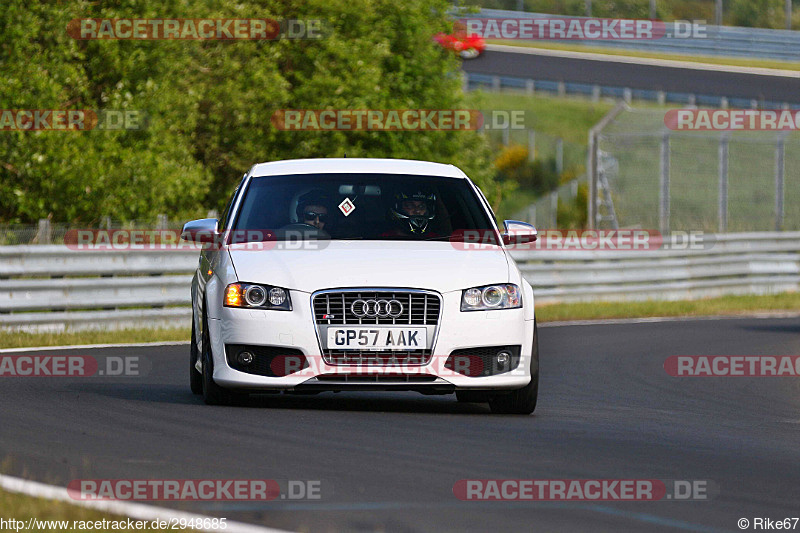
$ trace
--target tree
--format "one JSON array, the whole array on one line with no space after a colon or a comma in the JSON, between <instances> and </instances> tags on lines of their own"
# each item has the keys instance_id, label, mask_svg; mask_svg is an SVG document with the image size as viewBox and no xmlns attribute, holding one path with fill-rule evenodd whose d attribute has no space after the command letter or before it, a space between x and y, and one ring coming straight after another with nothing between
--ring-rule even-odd
<instances>
[{"instance_id":1,"label":"tree","mask_svg":"<svg viewBox=\"0 0 800 533\"><path fill-rule=\"evenodd\" d=\"M190 138L173 125L183 119L179 87L168 87L169 69L154 69L152 65L169 65L173 50L156 42L76 41L66 34L67 21L85 15L88 2L46 5L12 0L0 14L0 66L6 81L0 88L0 109L136 109L150 117L149 127L138 131L1 131L0 139L0 216L3 220L25 222L50 215L57 220L90 225L106 215L121 219L152 218L158 213L170 213L178 216L196 213L212 177L194 157ZM114 16L113 11L97 16ZM145 15L154 11L142 10Z\"/></svg>"},{"instance_id":2,"label":"tree","mask_svg":"<svg viewBox=\"0 0 800 533\"><path fill-rule=\"evenodd\" d=\"M176 218L203 215L208 208L220 207L242 174L254 163L287 158L347 156L415 158L457 164L487 190L493 190L488 148L484 140L473 132L280 131L270 125L270 116L278 109L463 109L457 59L431 41L434 33L451 29L445 0L311 0L307 2L207 0L203 2L135 0L113 8L84 0L47 5L11 0L0 14L0 66L7 81L0 88L0 109L134 109L148 115L147 127L138 131L36 132L0 132L0 220L28 222L51 214L54 220L91 225L104 216L125 219L151 219L161 212ZM259 41L184 41L75 40L66 34L67 23L74 18L232 18L321 19L327 28L322 39Z\"/></svg>"}]
</instances>

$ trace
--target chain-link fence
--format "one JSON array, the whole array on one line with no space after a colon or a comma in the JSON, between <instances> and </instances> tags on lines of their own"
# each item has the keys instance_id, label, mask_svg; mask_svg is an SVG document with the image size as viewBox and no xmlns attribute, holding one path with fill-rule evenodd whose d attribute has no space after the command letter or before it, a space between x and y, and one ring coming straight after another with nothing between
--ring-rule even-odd
<instances>
[{"instance_id":1,"label":"chain-link fence","mask_svg":"<svg viewBox=\"0 0 800 533\"><path fill-rule=\"evenodd\" d=\"M636 227L662 230L694 230L728 232L800 229L800 161L800 134L780 132L690 132L668 130L664 124L664 110L630 110L620 114L599 133L597 140L597 175L595 223L599 227Z\"/></svg>"},{"instance_id":2,"label":"chain-link fence","mask_svg":"<svg viewBox=\"0 0 800 533\"><path fill-rule=\"evenodd\" d=\"M530 160L552 161L555 171L559 174L566 170L582 168L586 160L586 145L567 141L565 141L560 137L531 129L507 129L498 130L487 130L480 132L487 137L494 150L499 150L506 146L517 145L527 148Z\"/></svg>"},{"instance_id":3,"label":"chain-link fence","mask_svg":"<svg viewBox=\"0 0 800 533\"><path fill-rule=\"evenodd\" d=\"M575 179L542 196L534 202L513 215L514 219L530 223L541 229L565 228L574 226L578 227L583 225L576 218L575 210L577 206L575 201L580 187L588 182L585 174Z\"/></svg>"},{"instance_id":4,"label":"chain-link fence","mask_svg":"<svg viewBox=\"0 0 800 533\"><path fill-rule=\"evenodd\" d=\"M528 164L535 162L539 163L543 172L552 172L554 183L548 187L556 185L559 181L564 183L553 190L541 193L541 183L538 188L532 187L529 183L521 181L515 193L530 193L535 191L539 195L537 199L522 209L517 208L513 211L504 211L504 216L534 224L537 228L554 228L561 224L575 225L575 199L578 194L579 183L587 183L584 171L587 152L587 145L565 141L560 137L531 129L483 130L495 151L502 154L504 148L517 146L526 148L528 156Z\"/></svg>"}]
</instances>

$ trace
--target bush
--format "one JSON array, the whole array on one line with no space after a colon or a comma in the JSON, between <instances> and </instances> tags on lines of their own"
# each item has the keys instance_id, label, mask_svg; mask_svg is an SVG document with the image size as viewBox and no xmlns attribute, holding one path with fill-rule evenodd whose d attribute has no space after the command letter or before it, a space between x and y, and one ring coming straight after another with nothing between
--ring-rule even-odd
<instances>
[{"instance_id":1,"label":"bush","mask_svg":"<svg viewBox=\"0 0 800 533\"><path fill-rule=\"evenodd\" d=\"M577 195L572 202L563 202L559 197L557 212L558 225L560 229L581 229L587 227L588 189L588 184L582 183L578 185Z\"/></svg>"},{"instance_id":2,"label":"bush","mask_svg":"<svg viewBox=\"0 0 800 533\"><path fill-rule=\"evenodd\" d=\"M520 188L540 194L545 193L557 187L559 179L556 170L555 158L551 157L544 161L538 159L533 162L528 162L528 149L517 145L513 145L503 149L500 154L495 160L494 165L497 171L496 180L504 182L512 182L517 184Z\"/></svg>"},{"instance_id":3,"label":"bush","mask_svg":"<svg viewBox=\"0 0 800 533\"><path fill-rule=\"evenodd\" d=\"M495 160L494 163L495 168L500 172L510 172L521 167L527 162L529 151L525 147L518 145L512 145L503 149Z\"/></svg>"},{"instance_id":4,"label":"bush","mask_svg":"<svg viewBox=\"0 0 800 533\"><path fill-rule=\"evenodd\" d=\"M732 25L738 26L751 27L783 28L785 24L783 8L784 4L782 0L733 0L731 4L730 13L727 17Z\"/></svg>"}]
</instances>

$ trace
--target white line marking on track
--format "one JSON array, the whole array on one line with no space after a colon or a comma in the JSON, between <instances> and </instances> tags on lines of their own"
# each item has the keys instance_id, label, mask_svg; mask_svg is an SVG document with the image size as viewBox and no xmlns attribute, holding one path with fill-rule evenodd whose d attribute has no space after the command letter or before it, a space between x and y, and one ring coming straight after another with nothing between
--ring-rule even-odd
<instances>
[{"instance_id":1,"label":"white line marking on track","mask_svg":"<svg viewBox=\"0 0 800 533\"><path fill-rule=\"evenodd\" d=\"M576 320L568 321L538 322L540 327L584 326L647 323L682 321L694 321L740 319L800 318L800 311L776 311L772 312L757 312L749 314L716 315L702 316L681 316L599 319ZM151 347L188 345L190 341L166 341L163 342L116 344L72 345L62 346L48 346L0 349L0 353L30 352L37 351L64 350L79 350L134 347Z\"/></svg>"},{"instance_id":2,"label":"white line marking on track","mask_svg":"<svg viewBox=\"0 0 800 533\"><path fill-rule=\"evenodd\" d=\"M0 349L0 353L28 352L33 351L58 350L100 349L105 348L143 347L171 346L188 345L190 341L170 341L143 343L101 344L83 345L50 346L32 347L16 348Z\"/></svg>"},{"instance_id":3,"label":"white line marking on track","mask_svg":"<svg viewBox=\"0 0 800 533\"><path fill-rule=\"evenodd\" d=\"M28 495L33 497L59 501L99 511L123 516L142 521L181 519L186 520L214 518L209 516L190 513L142 504L118 501L93 501L75 500L70 497L66 488L59 487L0 474L0 488L15 493ZM287 533L286 531L238 522L230 522L226 520L227 526L224 531L228 533ZM212 531L219 533L219 529L206 531Z\"/></svg>"},{"instance_id":4,"label":"white line marking on track","mask_svg":"<svg viewBox=\"0 0 800 533\"><path fill-rule=\"evenodd\" d=\"M723 315L697 316L648 317L634 318L604 319L581 320L567 321L540 322L539 327L589 326L594 325L607 325L649 323L685 321L705 321L739 319L763 319L786 318L800 318L800 311L781 311L777 312L766 312L747 314Z\"/></svg>"}]
</instances>

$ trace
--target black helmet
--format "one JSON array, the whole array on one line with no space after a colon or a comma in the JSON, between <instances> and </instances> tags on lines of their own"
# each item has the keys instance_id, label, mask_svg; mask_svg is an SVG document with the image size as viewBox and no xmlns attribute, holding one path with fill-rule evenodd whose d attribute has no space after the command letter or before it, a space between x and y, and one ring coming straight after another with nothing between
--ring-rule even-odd
<instances>
[{"instance_id":1,"label":"black helmet","mask_svg":"<svg viewBox=\"0 0 800 533\"><path fill-rule=\"evenodd\" d=\"M427 192L420 190L414 191L401 191L395 195L395 202L391 210L392 217L397 220L406 222L409 226L409 230L414 234L423 234L429 230L429 222L435 218L436 197L434 193ZM402 204L406 201L420 201L425 203L426 209L426 214L409 214L404 210Z\"/></svg>"},{"instance_id":2,"label":"black helmet","mask_svg":"<svg viewBox=\"0 0 800 533\"><path fill-rule=\"evenodd\" d=\"M298 221L303 222L304 212L306 206L313 205L323 206L330 211L330 199L327 194L323 191L316 189L308 192L299 197L297 202L296 213Z\"/></svg>"}]
</instances>

